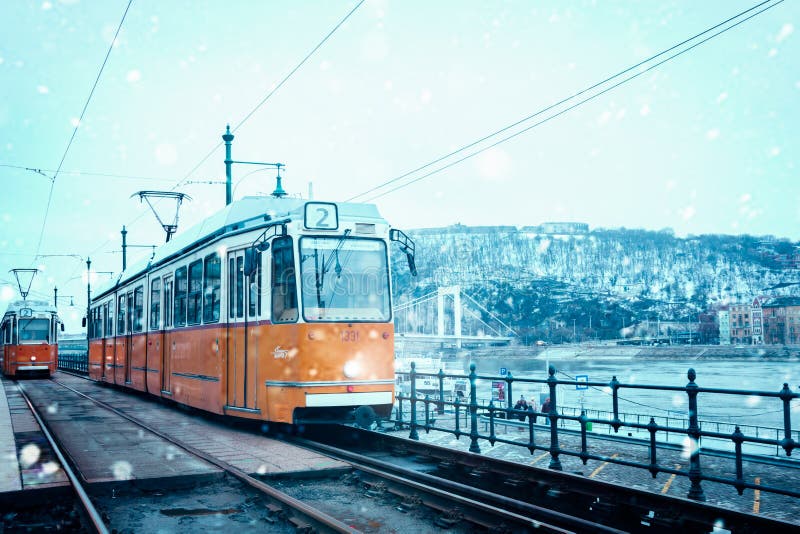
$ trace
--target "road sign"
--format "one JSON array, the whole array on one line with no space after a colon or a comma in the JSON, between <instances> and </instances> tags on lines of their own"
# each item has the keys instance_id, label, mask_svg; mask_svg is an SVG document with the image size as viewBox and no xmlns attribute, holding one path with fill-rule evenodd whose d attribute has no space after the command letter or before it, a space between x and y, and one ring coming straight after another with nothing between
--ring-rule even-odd
<instances>
[{"instance_id":1,"label":"road sign","mask_svg":"<svg viewBox=\"0 0 800 534\"><path fill-rule=\"evenodd\" d=\"M589 379L588 375L576 375L576 390L585 390L589 389L587 384L589 380Z\"/></svg>"},{"instance_id":2,"label":"road sign","mask_svg":"<svg viewBox=\"0 0 800 534\"><path fill-rule=\"evenodd\" d=\"M499 373L500 376L506 376L508 372L508 369L505 367L501 367Z\"/></svg>"}]
</instances>

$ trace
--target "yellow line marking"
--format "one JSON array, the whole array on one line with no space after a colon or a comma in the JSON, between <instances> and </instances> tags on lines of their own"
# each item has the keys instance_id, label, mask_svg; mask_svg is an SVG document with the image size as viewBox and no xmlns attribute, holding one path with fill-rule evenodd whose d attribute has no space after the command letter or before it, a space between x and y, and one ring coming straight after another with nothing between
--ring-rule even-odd
<instances>
[{"instance_id":1,"label":"yellow line marking","mask_svg":"<svg viewBox=\"0 0 800 534\"><path fill-rule=\"evenodd\" d=\"M760 490L754 490L754 494L753 513L758 515L760 508ZM756 485L760 485L760 477L756 477L754 481Z\"/></svg>"},{"instance_id":2,"label":"yellow line marking","mask_svg":"<svg viewBox=\"0 0 800 534\"><path fill-rule=\"evenodd\" d=\"M549 452L544 452L546 453L543 453L530 462L530 465L533 465L537 463L544 458L549 455Z\"/></svg>"},{"instance_id":3,"label":"yellow line marking","mask_svg":"<svg viewBox=\"0 0 800 534\"><path fill-rule=\"evenodd\" d=\"M608 460L602 464L595 469L589 476L589 478L593 478L609 464ZM614 459L618 457L618 453L616 453L611 456L611 459Z\"/></svg>"},{"instance_id":4,"label":"yellow line marking","mask_svg":"<svg viewBox=\"0 0 800 534\"><path fill-rule=\"evenodd\" d=\"M666 494L677 475L678 474L672 474L664 485L661 491L661 494ZM679 464L675 464L675 468L679 470L681 469L681 465Z\"/></svg>"}]
</instances>

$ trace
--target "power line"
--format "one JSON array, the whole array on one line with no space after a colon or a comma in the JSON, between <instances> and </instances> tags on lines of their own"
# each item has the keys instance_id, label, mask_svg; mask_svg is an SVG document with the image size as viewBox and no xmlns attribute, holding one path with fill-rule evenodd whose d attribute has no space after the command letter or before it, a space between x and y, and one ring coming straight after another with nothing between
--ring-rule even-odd
<instances>
[{"instance_id":1,"label":"power line","mask_svg":"<svg viewBox=\"0 0 800 534\"><path fill-rule=\"evenodd\" d=\"M133 0L129 0L118 26L93 85L82 110L60 162L51 180L51 185L41 230L36 250L37 255L39 253L45 230L53 195L55 183L62 166L73 142L98 83L120 31Z\"/></svg>"},{"instance_id":2,"label":"power line","mask_svg":"<svg viewBox=\"0 0 800 534\"><path fill-rule=\"evenodd\" d=\"M599 87L613 80L710 32L772 1L766 0L658 53L607 78L543 108L536 112L428 163L347 199L346 201L351 201L383 188L451 157L547 112L581 95ZM364 202L377 199L446 169L515 137L611 90L659 66L754 17L784 1L779 1L697 43L618 83L575 104L560 112L497 142L472 153L467 156L390 190L371 197Z\"/></svg>"},{"instance_id":3,"label":"power line","mask_svg":"<svg viewBox=\"0 0 800 534\"><path fill-rule=\"evenodd\" d=\"M59 175L84 176L90 176L105 177L134 180L151 181L172 182L173 178L167 178L149 177L130 175L119 174L100 172L72 171L60 170ZM53 169L48 169L34 168L26 166L6 164L0 164L1 167L24 170L41 174L52 180L52 178L43 173L48 172L58 172Z\"/></svg>"},{"instance_id":4,"label":"power line","mask_svg":"<svg viewBox=\"0 0 800 534\"><path fill-rule=\"evenodd\" d=\"M234 133L276 92L280 89L297 70L304 65L307 61L351 16L366 0L360 0L324 37L279 83L263 97L261 101L237 124L230 131ZM188 179L223 143L219 141L183 179L176 184L173 188L178 187Z\"/></svg>"},{"instance_id":5,"label":"power line","mask_svg":"<svg viewBox=\"0 0 800 534\"><path fill-rule=\"evenodd\" d=\"M278 91L301 66L306 63L323 44L346 22L359 7L363 4L365 0L360 0L323 38L274 88L267 93L256 106L247 113L245 117L241 120L232 128L232 132L236 132L266 101ZM218 142L185 176L171 187L170 190L174 190L183 185L218 148L222 146L222 142ZM143 211L126 225L130 227L147 213ZM90 255L95 253L111 241L108 239L90 253Z\"/></svg>"}]
</instances>

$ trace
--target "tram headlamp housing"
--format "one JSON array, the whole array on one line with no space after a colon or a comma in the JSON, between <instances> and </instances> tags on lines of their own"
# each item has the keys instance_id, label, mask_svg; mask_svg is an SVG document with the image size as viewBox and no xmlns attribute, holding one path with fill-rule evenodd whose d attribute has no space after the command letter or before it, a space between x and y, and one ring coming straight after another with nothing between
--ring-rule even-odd
<instances>
[{"instance_id":1,"label":"tram headlamp housing","mask_svg":"<svg viewBox=\"0 0 800 534\"><path fill-rule=\"evenodd\" d=\"M361 371L361 367L359 363L355 360L350 360L345 363L343 371L345 377L350 378L355 378L360 375Z\"/></svg>"}]
</instances>

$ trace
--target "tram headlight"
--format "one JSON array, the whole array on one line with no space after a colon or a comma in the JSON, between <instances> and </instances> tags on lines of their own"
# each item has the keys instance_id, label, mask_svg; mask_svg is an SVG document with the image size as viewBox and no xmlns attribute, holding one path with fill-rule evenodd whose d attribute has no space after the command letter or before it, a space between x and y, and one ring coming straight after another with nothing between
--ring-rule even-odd
<instances>
[{"instance_id":1,"label":"tram headlight","mask_svg":"<svg viewBox=\"0 0 800 534\"><path fill-rule=\"evenodd\" d=\"M361 370L360 365L356 360L350 360L345 363L343 371L345 376L348 378L354 378L360 375Z\"/></svg>"},{"instance_id":2,"label":"tram headlight","mask_svg":"<svg viewBox=\"0 0 800 534\"><path fill-rule=\"evenodd\" d=\"M36 356L31 356L31 361L35 361L36 360Z\"/></svg>"}]
</instances>

